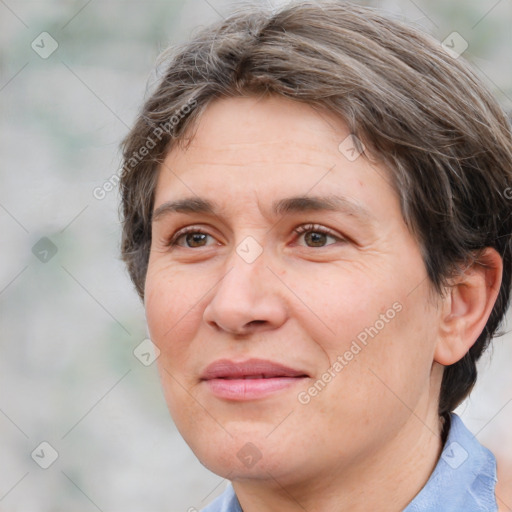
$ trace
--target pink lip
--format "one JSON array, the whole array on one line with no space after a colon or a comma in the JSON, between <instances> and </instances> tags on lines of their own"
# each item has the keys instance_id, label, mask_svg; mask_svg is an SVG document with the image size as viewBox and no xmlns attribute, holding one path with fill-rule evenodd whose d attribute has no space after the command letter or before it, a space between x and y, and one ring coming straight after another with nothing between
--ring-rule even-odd
<instances>
[{"instance_id":1,"label":"pink lip","mask_svg":"<svg viewBox=\"0 0 512 512\"><path fill-rule=\"evenodd\" d=\"M304 371L291 368L275 362L259 359L252 359L241 362L235 362L225 359L214 362L207 367L201 376L201 380L205 382L209 389L216 397L241 401L262 398L283 389L290 387L308 377Z\"/></svg>"}]
</instances>

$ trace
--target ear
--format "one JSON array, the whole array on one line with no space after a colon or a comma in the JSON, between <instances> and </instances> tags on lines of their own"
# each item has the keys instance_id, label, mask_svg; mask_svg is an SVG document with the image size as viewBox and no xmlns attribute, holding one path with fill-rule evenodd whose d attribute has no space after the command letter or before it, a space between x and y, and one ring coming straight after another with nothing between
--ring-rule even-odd
<instances>
[{"instance_id":1,"label":"ear","mask_svg":"<svg viewBox=\"0 0 512 512\"><path fill-rule=\"evenodd\" d=\"M462 273L454 278L442 302L439 336L434 355L434 361L446 366L456 363L468 352L484 329L498 295L502 279L503 262L498 252L494 249L488 247L483 251L478 259L464 269Z\"/></svg>"}]
</instances>

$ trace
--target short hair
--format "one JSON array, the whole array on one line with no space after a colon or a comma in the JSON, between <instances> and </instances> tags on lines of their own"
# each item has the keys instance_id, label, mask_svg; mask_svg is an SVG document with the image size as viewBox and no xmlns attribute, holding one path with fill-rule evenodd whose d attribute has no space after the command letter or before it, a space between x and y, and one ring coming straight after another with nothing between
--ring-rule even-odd
<instances>
[{"instance_id":1,"label":"short hair","mask_svg":"<svg viewBox=\"0 0 512 512\"><path fill-rule=\"evenodd\" d=\"M399 198L403 218L419 246L431 288L441 295L462 266L477 262L485 247L494 247L504 261L500 292L484 329L466 355L455 364L445 367L439 400L439 414L444 416L457 407L473 388L477 374L476 363L498 329L510 302L512 262L512 138L510 125L501 107L467 63L446 51L438 41L421 30L369 8L342 1L322 0L291 3L276 10L261 6L235 11L231 16L199 31L187 42L163 52L159 65L164 75L144 105L133 128L122 142L123 164L121 175L122 257L142 302L151 242L151 215L158 171L167 153L177 144L183 147L205 108L216 99L268 93L327 109L345 122L357 141L362 141L366 152L386 167Z\"/></svg>"}]
</instances>

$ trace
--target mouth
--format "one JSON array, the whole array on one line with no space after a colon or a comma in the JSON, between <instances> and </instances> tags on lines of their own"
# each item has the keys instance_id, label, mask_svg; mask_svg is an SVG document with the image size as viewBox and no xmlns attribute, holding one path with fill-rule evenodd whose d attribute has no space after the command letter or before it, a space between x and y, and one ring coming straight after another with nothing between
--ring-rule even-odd
<instances>
[{"instance_id":1,"label":"mouth","mask_svg":"<svg viewBox=\"0 0 512 512\"><path fill-rule=\"evenodd\" d=\"M239 401L260 399L295 385L310 376L302 370L292 368L275 362L259 359L252 359L241 362L236 362L222 358L208 366L201 376L201 380L215 396L229 400Z\"/></svg>"}]
</instances>

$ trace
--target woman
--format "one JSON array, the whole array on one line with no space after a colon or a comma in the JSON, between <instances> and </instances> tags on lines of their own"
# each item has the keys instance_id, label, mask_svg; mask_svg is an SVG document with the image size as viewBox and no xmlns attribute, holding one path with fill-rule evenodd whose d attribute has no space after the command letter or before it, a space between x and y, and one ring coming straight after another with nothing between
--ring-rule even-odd
<instances>
[{"instance_id":1,"label":"woman","mask_svg":"<svg viewBox=\"0 0 512 512\"><path fill-rule=\"evenodd\" d=\"M164 55L164 76L123 143L124 165L122 177L123 257L145 307L150 337L161 353L158 361L165 397L177 427L202 464L232 483L205 511L475 511L497 511L495 457L478 443L453 411L468 394L476 381L476 363L499 326L508 305L511 285L512 214L508 191L512 181L512 136L501 109L450 44L443 46L425 34L369 9L341 1L293 3L275 12L261 8L235 14L195 35L191 41Z\"/></svg>"}]
</instances>

